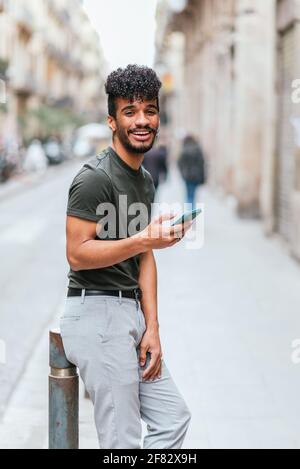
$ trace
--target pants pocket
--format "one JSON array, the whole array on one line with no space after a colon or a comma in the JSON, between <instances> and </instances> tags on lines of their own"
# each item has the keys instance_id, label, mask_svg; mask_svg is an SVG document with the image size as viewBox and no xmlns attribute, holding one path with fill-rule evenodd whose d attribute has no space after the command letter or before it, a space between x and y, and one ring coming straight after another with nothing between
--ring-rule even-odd
<instances>
[{"instance_id":1,"label":"pants pocket","mask_svg":"<svg viewBox=\"0 0 300 469\"><path fill-rule=\"evenodd\" d=\"M100 301L86 302L79 307L73 310L68 309L60 320L60 326L61 334L66 355L69 361L79 367L80 362L88 360L89 354L97 353L97 348L103 343L107 336L110 325L110 321L106 303L104 300Z\"/></svg>"}]
</instances>

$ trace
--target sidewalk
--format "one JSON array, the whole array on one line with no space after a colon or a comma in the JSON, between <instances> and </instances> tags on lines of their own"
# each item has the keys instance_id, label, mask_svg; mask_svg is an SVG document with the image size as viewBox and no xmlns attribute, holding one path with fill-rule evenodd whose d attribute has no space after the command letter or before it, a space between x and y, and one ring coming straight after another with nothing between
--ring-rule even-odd
<instances>
[{"instance_id":1,"label":"sidewalk","mask_svg":"<svg viewBox=\"0 0 300 469\"><path fill-rule=\"evenodd\" d=\"M48 396L49 352L48 331L53 328L57 328L59 318L63 309L63 302L62 300L57 316L41 338L20 382L10 402L6 413L0 425L0 448L5 449L47 449L48 445L47 424L48 426ZM90 401L84 398L84 390L81 382L80 384L80 394L81 398L80 407L80 445L82 449L89 448L98 448L96 432L92 424L93 414L93 409Z\"/></svg>"},{"instance_id":2,"label":"sidewalk","mask_svg":"<svg viewBox=\"0 0 300 469\"><path fill-rule=\"evenodd\" d=\"M184 242L171 250L156 252L159 274L159 319L164 358L193 415L186 441L185 448L300 448L300 367L291 363L292 341L300 337L300 318L299 314L300 294L299 282L300 266L290 258L276 239L265 239L258 221L241 221L235 217L231 204L205 190L199 192L199 201L205 202L205 247L198 251L184 249ZM47 416L48 336L46 330L14 394L0 427L0 448L47 448ZM91 403L83 398L84 393L81 389L80 414L80 448L97 448ZM183 186L174 172L171 179L159 192L160 200L172 202L183 196ZM52 325L57 328L57 320L61 312L62 305Z\"/></svg>"},{"instance_id":3,"label":"sidewalk","mask_svg":"<svg viewBox=\"0 0 300 469\"><path fill-rule=\"evenodd\" d=\"M257 221L243 221L236 218L231 199L225 201L221 195L217 197L208 192L200 193L199 200L205 203L205 245L201 251L188 251L179 246L172 251L164 251L159 254L160 288L160 315L166 359L191 408L193 417L187 441L188 447L205 448L300 448L300 365L296 366L291 361L292 341L300 337L300 290L299 286L300 266L292 259L276 238L270 240L264 237L261 224ZM162 199L174 200L179 191L175 176L171 182L160 194Z\"/></svg>"}]
</instances>

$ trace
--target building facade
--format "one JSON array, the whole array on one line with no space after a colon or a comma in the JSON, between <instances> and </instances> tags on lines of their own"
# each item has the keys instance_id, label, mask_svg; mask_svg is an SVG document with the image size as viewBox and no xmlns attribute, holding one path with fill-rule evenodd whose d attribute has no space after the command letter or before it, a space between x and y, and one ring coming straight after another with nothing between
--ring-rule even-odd
<instances>
[{"instance_id":1,"label":"building facade","mask_svg":"<svg viewBox=\"0 0 300 469\"><path fill-rule=\"evenodd\" d=\"M265 234L278 233L288 244L292 253L300 259L300 205L299 188L300 168L299 164L300 128L299 111L300 93L296 88L294 92L299 99L292 100L293 87L300 86L300 62L298 50L300 0L191 0L183 2L179 11L172 8L173 0L162 0L158 13L168 20L158 19L163 30L157 38L157 64L165 63L165 73L171 75L173 83L177 83L176 76L179 72L181 85L172 91L167 100L181 102L181 108L171 109L170 131L175 137L180 135L176 129L181 128L184 133L191 133L198 137L203 146L209 162L209 182L211 186L235 197L239 216L262 218ZM181 56L182 70L178 70L170 58L174 35L182 34L184 46Z\"/></svg>"},{"instance_id":2,"label":"building facade","mask_svg":"<svg viewBox=\"0 0 300 469\"><path fill-rule=\"evenodd\" d=\"M0 0L0 73L6 84L6 103L2 108L0 120L2 138L20 138L20 123L29 111L40 108L67 109L86 120L98 118L104 110L104 95L103 91L104 73L104 62L98 35L93 28L79 0ZM28 137L34 137L37 131L32 124Z\"/></svg>"},{"instance_id":3,"label":"building facade","mask_svg":"<svg viewBox=\"0 0 300 469\"><path fill-rule=\"evenodd\" d=\"M300 2L296 0L280 0L277 4L277 84L278 95L277 106L276 134L275 173L275 189L274 220L275 228L287 242L291 245L293 254L300 260L300 98L293 91L295 82L299 90L300 66L299 50L300 28Z\"/></svg>"}]
</instances>

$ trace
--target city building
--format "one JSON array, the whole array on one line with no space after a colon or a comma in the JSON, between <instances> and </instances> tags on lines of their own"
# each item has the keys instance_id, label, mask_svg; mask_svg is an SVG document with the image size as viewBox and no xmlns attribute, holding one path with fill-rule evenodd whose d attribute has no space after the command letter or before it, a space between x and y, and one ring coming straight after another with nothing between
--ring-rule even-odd
<instances>
[{"instance_id":1,"label":"city building","mask_svg":"<svg viewBox=\"0 0 300 469\"><path fill-rule=\"evenodd\" d=\"M0 74L6 85L6 104L1 106L0 135L2 139L19 140L23 137L28 140L39 134L45 134L45 129L41 128L42 122L46 128L48 120L59 120L59 111L62 115L61 119L68 118L84 122L102 118L105 114L105 98L103 89L105 70L104 60L98 35L92 26L80 0L0 0ZM38 119L30 118L38 115Z\"/></svg>"},{"instance_id":2,"label":"city building","mask_svg":"<svg viewBox=\"0 0 300 469\"><path fill-rule=\"evenodd\" d=\"M167 111L169 130L178 148L183 134L191 133L198 137L207 155L209 170L209 183L211 187L235 197L239 215L246 218L261 218L266 235L278 233L296 257L300 259L300 122L299 117L300 103L300 61L297 49L299 34L300 0L161 0L158 7L157 66L172 85L172 90L165 90L163 102Z\"/></svg>"}]
</instances>

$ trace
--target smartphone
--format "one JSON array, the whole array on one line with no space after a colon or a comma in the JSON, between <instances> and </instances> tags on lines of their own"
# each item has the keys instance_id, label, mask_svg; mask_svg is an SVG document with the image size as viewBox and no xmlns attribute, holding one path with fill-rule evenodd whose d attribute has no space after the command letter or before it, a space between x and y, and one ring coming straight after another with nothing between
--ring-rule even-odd
<instances>
[{"instance_id":1,"label":"smartphone","mask_svg":"<svg viewBox=\"0 0 300 469\"><path fill-rule=\"evenodd\" d=\"M187 223L188 222L192 221L203 211L200 209L195 209L197 210L190 211L185 213L179 218L173 222L172 222L171 226L173 226Z\"/></svg>"}]
</instances>

